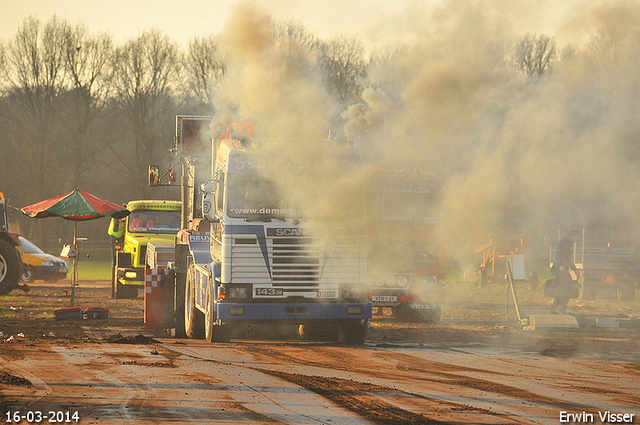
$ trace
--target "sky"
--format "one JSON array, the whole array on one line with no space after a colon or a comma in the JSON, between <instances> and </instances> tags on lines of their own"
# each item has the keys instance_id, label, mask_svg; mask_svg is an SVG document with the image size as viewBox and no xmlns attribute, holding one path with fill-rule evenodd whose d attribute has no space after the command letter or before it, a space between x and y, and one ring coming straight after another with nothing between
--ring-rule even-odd
<instances>
[{"instance_id":1,"label":"sky","mask_svg":"<svg viewBox=\"0 0 640 425\"><path fill-rule=\"evenodd\" d=\"M163 0L93 0L89 2L85 0L0 0L3 12L0 16L0 38L7 40L13 38L18 28L28 16L34 15L45 22L54 14L69 21L84 23L93 32L109 32L119 40L127 39L138 35L145 30L159 28L179 43L185 44L195 36L205 36L219 33L222 29L233 1L229 0L192 0L188 2ZM376 34L372 27L380 26L380 20L399 14L406 6L406 2L394 0L367 0L367 7L363 10L361 1L313 0L273 0L264 3L276 18L292 18L298 20L322 37L332 37L339 34L361 35L371 43L380 43L381 36Z\"/></svg>"},{"instance_id":2,"label":"sky","mask_svg":"<svg viewBox=\"0 0 640 425\"><path fill-rule=\"evenodd\" d=\"M221 33L234 0L192 0L188 1L150 0L0 0L1 9L0 20L0 40L11 40L25 19L33 15L42 21L48 21L54 14L73 23L84 23L91 32L108 32L120 42L136 36L149 29L156 28L184 46L194 37ZM294 19L325 40L340 35L357 36L369 49L419 37L424 21L419 17L426 14L442 0L270 0L261 2L276 19ZM527 3L533 6L521 15L522 30L534 32L553 32L556 24L573 0L558 2L545 2L530 0L515 3Z\"/></svg>"}]
</instances>

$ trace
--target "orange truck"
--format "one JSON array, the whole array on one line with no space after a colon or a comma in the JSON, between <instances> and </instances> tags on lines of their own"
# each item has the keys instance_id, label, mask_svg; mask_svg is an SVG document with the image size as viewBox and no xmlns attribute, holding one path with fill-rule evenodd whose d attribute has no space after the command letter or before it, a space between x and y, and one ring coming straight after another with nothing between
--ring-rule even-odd
<instances>
[{"instance_id":1,"label":"orange truck","mask_svg":"<svg viewBox=\"0 0 640 425\"><path fill-rule=\"evenodd\" d=\"M439 237L438 228L442 197L442 182L434 173L420 171L417 167L415 171L377 169L370 172L365 191L365 203L367 211L368 285L370 298L379 315L390 309L397 319L412 321L437 322L440 318L445 295L445 277L446 259L444 245Z\"/></svg>"}]
</instances>

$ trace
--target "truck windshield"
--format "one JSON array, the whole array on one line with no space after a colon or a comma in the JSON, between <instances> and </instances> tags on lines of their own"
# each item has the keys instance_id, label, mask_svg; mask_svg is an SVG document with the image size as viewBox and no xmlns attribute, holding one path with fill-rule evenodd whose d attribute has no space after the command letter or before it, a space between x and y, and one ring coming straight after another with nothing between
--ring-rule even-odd
<instances>
[{"instance_id":1,"label":"truck windshield","mask_svg":"<svg viewBox=\"0 0 640 425\"><path fill-rule=\"evenodd\" d=\"M227 213L230 217L247 218L251 218L263 216L275 218L282 217L293 218L301 216L304 212L300 209L294 207L283 195L281 190L272 182L264 178L258 174L241 174L228 174L227 208Z\"/></svg>"},{"instance_id":2,"label":"truck windshield","mask_svg":"<svg viewBox=\"0 0 640 425\"><path fill-rule=\"evenodd\" d=\"M436 181L426 181L403 179L390 179L383 182L377 182L370 185L366 193L367 214L372 223L381 221L387 224L429 226L438 224L438 213L441 206L441 190L440 183Z\"/></svg>"},{"instance_id":3,"label":"truck windshield","mask_svg":"<svg viewBox=\"0 0 640 425\"><path fill-rule=\"evenodd\" d=\"M427 268L434 268L439 266L439 245L436 241L422 240L405 241L382 239L372 239L376 236L369 235L368 251L369 267L374 273L378 267L384 271L390 266L400 269Z\"/></svg>"},{"instance_id":4,"label":"truck windshield","mask_svg":"<svg viewBox=\"0 0 640 425\"><path fill-rule=\"evenodd\" d=\"M167 234L176 234L180 229L180 211L156 211L138 210L131 213L129 217L129 222L128 231L132 233L144 233Z\"/></svg>"}]
</instances>

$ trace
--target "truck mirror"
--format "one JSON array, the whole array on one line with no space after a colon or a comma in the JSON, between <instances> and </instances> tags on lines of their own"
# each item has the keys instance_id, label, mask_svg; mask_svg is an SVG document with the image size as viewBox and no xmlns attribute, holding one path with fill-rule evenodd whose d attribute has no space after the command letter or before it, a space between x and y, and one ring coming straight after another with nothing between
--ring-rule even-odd
<instances>
[{"instance_id":1,"label":"truck mirror","mask_svg":"<svg viewBox=\"0 0 640 425\"><path fill-rule=\"evenodd\" d=\"M217 188L217 185L215 181L211 180L201 184L200 188L203 194L211 194L215 192Z\"/></svg>"},{"instance_id":2,"label":"truck mirror","mask_svg":"<svg viewBox=\"0 0 640 425\"><path fill-rule=\"evenodd\" d=\"M149 186L159 186L160 184L159 166L155 165L150 165L149 168Z\"/></svg>"},{"instance_id":3,"label":"truck mirror","mask_svg":"<svg viewBox=\"0 0 640 425\"><path fill-rule=\"evenodd\" d=\"M210 193L205 192L203 195L202 204L202 210L204 218L213 223L215 219L215 213L216 197L215 193L208 192Z\"/></svg>"}]
</instances>

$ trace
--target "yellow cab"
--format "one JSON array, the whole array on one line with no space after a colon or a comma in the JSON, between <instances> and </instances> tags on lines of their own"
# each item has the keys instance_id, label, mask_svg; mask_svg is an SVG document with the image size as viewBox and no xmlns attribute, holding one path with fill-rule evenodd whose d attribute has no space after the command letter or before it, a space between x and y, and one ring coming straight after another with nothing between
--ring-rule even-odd
<instances>
[{"instance_id":1,"label":"yellow cab","mask_svg":"<svg viewBox=\"0 0 640 425\"><path fill-rule=\"evenodd\" d=\"M69 270L66 262L62 259L46 253L34 244L25 238L20 236L21 245L16 247L22 254L23 268L21 278L22 282L32 282L38 279L48 282L56 282L60 279L65 279Z\"/></svg>"}]
</instances>

